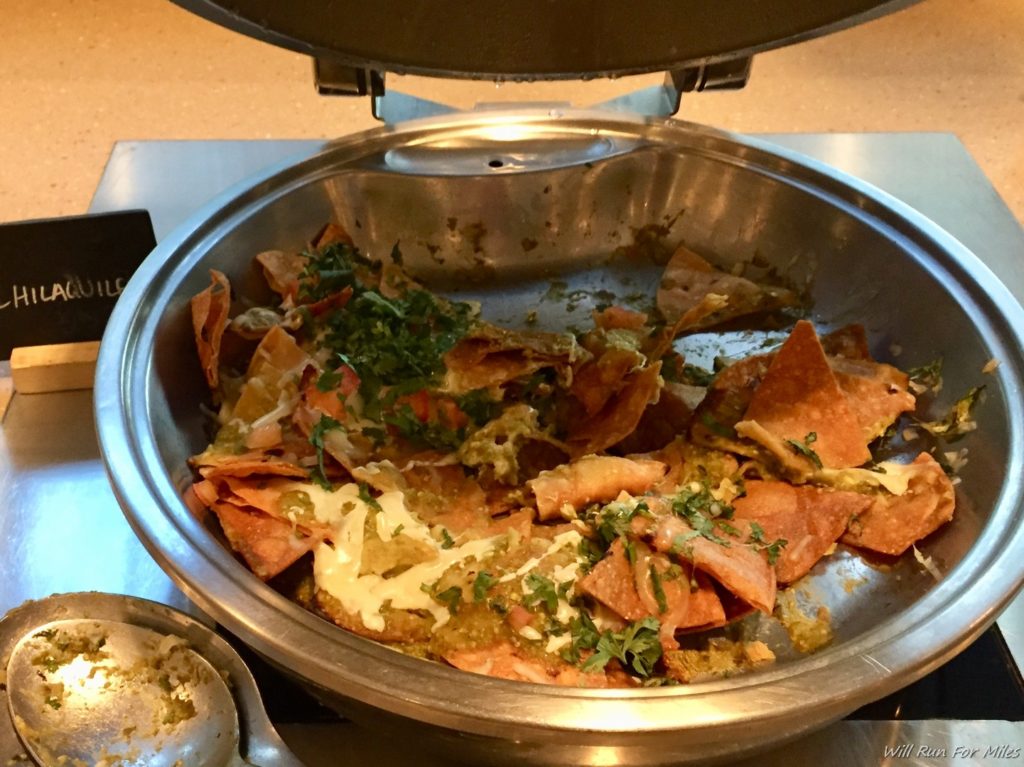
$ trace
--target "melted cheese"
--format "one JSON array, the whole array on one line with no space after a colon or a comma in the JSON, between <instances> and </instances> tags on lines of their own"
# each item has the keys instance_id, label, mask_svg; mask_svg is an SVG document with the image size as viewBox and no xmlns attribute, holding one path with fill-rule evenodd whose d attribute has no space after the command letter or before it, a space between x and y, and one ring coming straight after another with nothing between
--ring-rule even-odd
<instances>
[{"instance_id":1,"label":"melted cheese","mask_svg":"<svg viewBox=\"0 0 1024 767\"><path fill-rule=\"evenodd\" d=\"M911 480L923 470L921 464L901 464L887 461L876 464L883 472L859 468L833 469L822 469L817 471L815 476L840 489L855 489L859 486L867 485L881 487L893 495L900 496L906 493Z\"/></svg>"},{"instance_id":2,"label":"melted cheese","mask_svg":"<svg viewBox=\"0 0 1024 767\"><path fill-rule=\"evenodd\" d=\"M521 578L534 570L543 559L570 545L577 547L582 539L581 534L574 529L555 536L546 551L538 557L533 557L527 560L516 571L507 573L497 580L501 582L508 582L517 578Z\"/></svg>"},{"instance_id":3,"label":"melted cheese","mask_svg":"<svg viewBox=\"0 0 1024 767\"><path fill-rule=\"evenodd\" d=\"M460 546L444 549L430 536L427 527L407 510L401 492L384 493L378 501L382 509L377 513L377 531L386 530L389 538L399 524L404 525L402 533L430 543L438 551L435 559L414 566L392 577L370 574L360 575L365 526L370 506L358 498L358 486L346 485L334 492L322 491L311 496L318 518L331 519L336 530L333 546L323 542L314 551L314 578L317 586L336 598L346 611L357 615L369 630L380 631L386 627L381 610L387 602L395 609L429 611L435 619L434 630L445 624L450 616L448 609L423 590L422 585L435 583L450 567L469 559L483 560L503 536L468 541ZM345 507L334 496L344 496Z\"/></svg>"}]
</instances>

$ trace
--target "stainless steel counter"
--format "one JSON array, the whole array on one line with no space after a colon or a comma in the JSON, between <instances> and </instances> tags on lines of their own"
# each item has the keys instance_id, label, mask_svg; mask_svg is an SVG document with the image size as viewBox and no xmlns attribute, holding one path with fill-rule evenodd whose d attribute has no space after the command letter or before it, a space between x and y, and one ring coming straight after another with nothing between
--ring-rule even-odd
<instances>
[{"instance_id":1,"label":"stainless steel counter","mask_svg":"<svg viewBox=\"0 0 1024 767\"><path fill-rule=\"evenodd\" d=\"M92 392L15 395L0 432L0 614L28 599L66 591L95 590L131 594L199 613L150 559L124 519L110 489L98 453L92 418ZM959 141L949 134L849 134L771 135L764 138L812 156L866 180L930 216L979 255L1024 304L1024 233ZM316 141L120 142L115 146L89 211L97 212L139 207L150 210L158 240L213 196L269 164L310 154L323 145ZM749 762L764 765L966 764L1019 762L1024 744L1024 728L1018 723L940 720L924 722L841 722L813 736ZM377 742L374 737L350 724L281 725L282 734L312 767L369 759L380 765L408 763L409 753L397 744ZM998 622L1019 666L1024 667L1024 598L1018 597ZM4 716L0 718L0 765L21 753Z\"/></svg>"}]
</instances>

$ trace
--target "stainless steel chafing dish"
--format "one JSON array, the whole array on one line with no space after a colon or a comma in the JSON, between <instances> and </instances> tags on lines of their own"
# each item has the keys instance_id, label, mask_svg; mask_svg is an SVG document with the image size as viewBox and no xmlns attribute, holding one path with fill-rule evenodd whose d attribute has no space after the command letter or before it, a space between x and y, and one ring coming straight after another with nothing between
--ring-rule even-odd
<instances>
[{"instance_id":1,"label":"stainless steel chafing dish","mask_svg":"<svg viewBox=\"0 0 1024 767\"><path fill-rule=\"evenodd\" d=\"M796 737L909 683L954 656L992 622L1024 578L1024 489L1022 483L1024 311L976 257L923 217L873 188L812 161L753 140L673 120L566 109L468 113L391 126L337 140L309 160L276 168L217 199L161 243L133 278L111 320L101 354L96 395L97 429L115 491L140 540L186 594L233 633L340 710L382 729L419 730L467 760L515 763L674 763L734 755ZM191 478L185 459L206 444L199 404L207 396L192 345L187 300L207 284L209 268L221 269L247 299L263 295L250 260L259 250L297 248L327 220L338 220L371 254L400 240L408 269L428 282L480 300L489 319L517 324L555 277L582 291L644 291L657 282L656 266L614 256L653 230L668 247L681 242L727 266L754 258L810 285L815 319L824 325L863 321L883 360L901 346L907 365L944 354L948 397L980 383L986 362L1000 360L977 414L978 428L962 441L971 456L959 475L957 520L922 546L943 573L939 583L908 558L884 574L848 552L832 558L810 584L832 608L835 642L810 657L783 658L772 668L745 676L684 687L619 691L557 689L480 677L414 659L343 632L280 596L249 573L189 509L184 497ZM556 307L542 311L541 322L556 325L573 319ZM699 338L687 342L689 354L715 353ZM751 340L735 334L725 351L742 349ZM850 578L866 580L858 589L843 588Z\"/></svg>"}]
</instances>

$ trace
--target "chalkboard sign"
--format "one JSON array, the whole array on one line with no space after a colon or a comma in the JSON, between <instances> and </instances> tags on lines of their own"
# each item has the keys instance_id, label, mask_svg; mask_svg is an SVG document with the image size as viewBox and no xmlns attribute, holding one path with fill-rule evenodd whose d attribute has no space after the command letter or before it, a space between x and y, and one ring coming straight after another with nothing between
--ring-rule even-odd
<instances>
[{"instance_id":1,"label":"chalkboard sign","mask_svg":"<svg viewBox=\"0 0 1024 767\"><path fill-rule=\"evenodd\" d=\"M156 244L149 213L142 210L129 211L4 224L0 224L0 360L9 359L13 347L99 340L113 307L131 275Z\"/></svg>"}]
</instances>

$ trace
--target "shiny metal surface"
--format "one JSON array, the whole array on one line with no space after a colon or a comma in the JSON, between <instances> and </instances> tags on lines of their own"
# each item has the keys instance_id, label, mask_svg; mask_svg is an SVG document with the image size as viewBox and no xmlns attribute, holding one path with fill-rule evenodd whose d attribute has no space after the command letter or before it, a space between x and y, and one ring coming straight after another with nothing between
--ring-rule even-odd
<instances>
[{"instance_id":1,"label":"shiny metal surface","mask_svg":"<svg viewBox=\"0 0 1024 767\"><path fill-rule=\"evenodd\" d=\"M267 42L362 69L469 77L567 78L664 70L725 58L743 56L803 40L860 23L911 4L913 0L721 0L635 0L626 4L615 0L518 0L514 3L503 0L408 0L375 3L255 0L174 0L178 5L226 27Z\"/></svg>"},{"instance_id":2,"label":"shiny metal surface","mask_svg":"<svg viewBox=\"0 0 1024 767\"><path fill-rule=\"evenodd\" d=\"M677 761L729 754L795 737L919 677L962 648L994 618L1020 583L1024 538L1020 522L1021 311L1011 296L969 252L921 216L868 187L794 155L769 153L761 143L682 125L578 114L470 117L381 131L335 143L304 163L266 175L248 192L219 199L163 243L132 283L110 326L97 391L99 425L116 490L145 545L187 593L260 652L345 701L355 699L398 716L373 713L377 726L411 728L409 718L427 723L438 744L509 761ZM682 689L616 692L543 689L466 675L401 656L343 633L280 598L237 564L183 506L179 493L189 480L183 459L202 442L195 403L203 392L189 381L187 298L204 284L207 266L223 267L246 292L248 261L259 248L296 246L333 213L365 241L402 241L407 262L429 277L460 271L467 279L503 277L495 312L511 318L535 297L539 280L564 267L578 270L569 277L594 288L592 267L637 226L678 221L672 235L729 263L758 254L781 266L798 256L797 272L816 264L814 291L820 320L865 320L883 352L893 340L929 360L937 350L947 353L947 391L964 390L991 356L1001 359L976 431L965 440L974 457L964 471L959 523L925 543L946 575L937 587L913 567L845 597L838 580L852 563L841 557L815 582L835 603L837 644L813 658L781 664L767 673ZM532 233L539 242L523 260L521 242ZM455 159L455 174L438 179L448 166L441 158ZM447 216L462 222L438 233ZM604 268L601 279L624 278ZM499 172L485 169L501 157Z\"/></svg>"},{"instance_id":3,"label":"shiny metal surface","mask_svg":"<svg viewBox=\"0 0 1024 767\"><path fill-rule=\"evenodd\" d=\"M122 755L126 767L176 767L185 762L200 767L238 767L239 723L231 693L216 669L191 649L176 649L177 669L159 667L170 660L164 634L118 621L70 618L32 627L15 645L6 663L8 705L20 738L34 760L44 767L57 767L72 762L95 764L115 754ZM176 711L174 700L190 703L190 710L179 704ZM76 649L63 651L69 644Z\"/></svg>"},{"instance_id":4,"label":"shiny metal surface","mask_svg":"<svg viewBox=\"0 0 1024 767\"><path fill-rule=\"evenodd\" d=\"M18 694L24 692L17 649L27 634L56 623L81 622L85 619L119 625L138 632L180 637L219 673L228 684L210 682L196 689L208 686L227 699L218 699L218 706L238 706L230 715L234 738L213 736L207 743L200 731L183 742L186 751L197 745L204 745L203 751L187 754L171 750L182 741L167 739L152 760L145 757L146 727L140 724L127 749L123 737L116 737L113 742L96 742L99 749L110 746L110 752L125 754L130 763L150 767L165 763L183 764L177 757L190 765L236 765L230 754L236 752L241 724L241 754L248 764L281 767L302 767L302 763L290 752L269 722L252 676L236 652L220 637L192 617L161 604L131 597L93 592L64 594L28 602L9 612L0 621L0 667L11 670L0 687L0 763L11 764L22 761L18 756L24 754L7 711L9 707L24 715L32 702L17 701ZM109 647L115 648L114 659L129 662L140 654L130 642L118 644L111 637ZM73 736L63 744L72 749L81 749L90 745ZM110 720L114 731L119 733L127 723L121 715ZM125 703L120 694L108 701L111 712ZM213 701L197 699L198 720L204 716L204 705ZM84 763L100 762L83 755ZM54 736L47 736L47 745L54 745ZM28 676L35 676L29 667Z\"/></svg>"}]
</instances>

